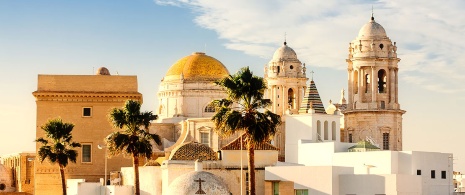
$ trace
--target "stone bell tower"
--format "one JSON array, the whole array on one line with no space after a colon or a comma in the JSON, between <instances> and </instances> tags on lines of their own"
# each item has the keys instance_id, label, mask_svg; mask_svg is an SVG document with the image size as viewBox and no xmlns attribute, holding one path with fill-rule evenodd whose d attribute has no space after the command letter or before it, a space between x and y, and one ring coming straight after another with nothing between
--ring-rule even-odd
<instances>
[{"instance_id":1,"label":"stone bell tower","mask_svg":"<svg viewBox=\"0 0 465 195\"><path fill-rule=\"evenodd\" d=\"M265 67L265 73L264 78L267 82L268 88L264 96L272 101L271 111L282 116L283 116L288 109L290 113L297 114L306 88L306 82L308 79L306 76L306 69L305 64L302 64L298 59L295 51L284 42L283 46L277 49L269 63Z\"/></svg>"},{"instance_id":2,"label":"stone bell tower","mask_svg":"<svg viewBox=\"0 0 465 195\"><path fill-rule=\"evenodd\" d=\"M273 102L269 109L274 113L279 114L282 118L283 123L281 125L278 132L274 137L273 144L280 149L278 156L279 161L285 162L285 113L294 114L298 114L301 103L305 93L307 77L306 76L306 69L305 64L302 64L298 58L295 51L284 42L282 46L276 50L271 60L265 65L264 78L267 83L267 89L265 92L265 98L269 99Z\"/></svg>"},{"instance_id":3,"label":"stone bell tower","mask_svg":"<svg viewBox=\"0 0 465 195\"><path fill-rule=\"evenodd\" d=\"M400 60L397 56L397 49L396 42L392 43L383 27L375 21L373 15L369 22L361 28L357 37L349 45L349 53L347 61L348 65L348 101L347 108L344 112L344 127L342 141L349 142L357 142L363 140L368 140L379 146L380 149L397 151L402 150L402 115L406 112L400 109L400 105L398 101L398 63Z\"/></svg>"}]
</instances>

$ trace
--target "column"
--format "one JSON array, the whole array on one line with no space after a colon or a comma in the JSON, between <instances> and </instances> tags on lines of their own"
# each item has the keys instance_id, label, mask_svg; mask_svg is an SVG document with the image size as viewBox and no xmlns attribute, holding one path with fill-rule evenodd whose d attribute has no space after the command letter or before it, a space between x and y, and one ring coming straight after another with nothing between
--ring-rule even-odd
<instances>
[{"instance_id":1,"label":"column","mask_svg":"<svg viewBox=\"0 0 465 195\"><path fill-rule=\"evenodd\" d=\"M390 68L389 75L390 73L389 78L389 83L388 81L390 89L389 93L390 97L390 101L392 104L395 100L395 77L394 68Z\"/></svg>"},{"instance_id":2,"label":"column","mask_svg":"<svg viewBox=\"0 0 465 195\"><path fill-rule=\"evenodd\" d=\"M358 91L359 101L361 100L362 96L362 87L360 86L364 86L364 80L363 82L361 78L364 77L364 73L363 69L359 69L359 72L357 80L358 80Z\"/></svg>"},{"instance_id":3,"label":"column","mask_svg":"<svg viewBox=\"0 0 465 195\"><path fill-rule=\"evenodd\" d=\"M353 82L354 78L353 71L352 69L348 69L348 88L347 92L348 96L348 104L347 108L351 108L351 106L353 103Z\"/></svg>"},{"instance_id":4,"label":"column","mask_svg":"<svg viewBox=\"0 0 465 195\"><path fill-rule=\"evenodd\" d=\"M285 93L285 86L283 85L281 85L282 91L282 105L280 107L282 112L280 113L283 115L284 115L287 107L287 93Z\"/></svg>"},{"instance_id":5,"label":"column","mask_svg":"<svg viewBox=\"0 0 465 195\"><path fill-rule=\"evenodd\" d=\"M396 67L395 74L395 86L396 84L395 89L395 103L398 103L398 70Z\"/></svg>"},{"instance_id":6,"label":"column","mask_svg":"<svg viewBox=\"0 0 465 195\"><path fill-rule=\"evenodd\" d=\"M377 80L377 72L375 71L375 67L374 65L370 68L372 68L371 80L372 96L372 102L375 103L376 103L376 96L378 91L377 89L378 85Z\"/></svg>"}]
</instances>

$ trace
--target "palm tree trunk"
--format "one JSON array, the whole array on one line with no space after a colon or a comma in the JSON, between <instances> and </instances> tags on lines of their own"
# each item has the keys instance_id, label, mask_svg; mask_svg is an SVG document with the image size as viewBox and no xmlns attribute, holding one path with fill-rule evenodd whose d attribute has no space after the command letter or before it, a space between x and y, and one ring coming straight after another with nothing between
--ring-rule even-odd
<instances>
[{"instance_id":1,"label":"palm tree trunk","mask_svg":"<svg viewBox=\"0 0 465 195\"><path fill-rule=\"evenodd\" d=\"M59 168L60 166L60 172L62 187L62 193L63 195L67 195L66 185L65 178L64 168L60 163Z\"/></svg>"},{"instance_id":2,"label":"palm tree trunk","mask_svg":"<svg viewBox=\"0 0 465 195\"><path fill-rule=\"evenodd\" d=\"M249 181L249 195L254 195L256 194L255 185L255 173L254 156L254 148L253 144L249 143L248 146L248 163Z\"/></svg>"},{"instance_id":3,"label":"palm tree trunk","mask_svg":"<svg viewBox=\"0 0 465 195\"><path fill-rule=\"evenodd\" d=\"M133 160L134 176L134 187L135 191L134 194L136 195L140 195L140 191L139 178L139 158L135 155L133 155Z\"/></svg>"}]
</instances>

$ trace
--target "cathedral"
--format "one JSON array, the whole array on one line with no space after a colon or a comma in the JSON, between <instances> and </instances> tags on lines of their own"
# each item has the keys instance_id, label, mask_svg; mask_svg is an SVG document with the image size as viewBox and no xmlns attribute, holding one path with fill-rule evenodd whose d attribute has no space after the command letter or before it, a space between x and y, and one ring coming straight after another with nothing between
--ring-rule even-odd
<instances>
[{"instance_id":1,"label":"cathedral","mask_svg":"<svg viewBox=\"0 0 465 195\"><path fill-rule=\"evenodd\" d=\"M372 18L361 28L357 37L349 44L347 64L348 68L347 102L342 91L341 100L338 104L329 103L326 110L321 100L315 81L307 76L307 68L286 41L274 53L270 61L264 66L264 77L268 87L265 91L265 98L271 99L272 104L268 109L281 116L283 122L273 140L257 148L257 163L260 194L268 194L271 183L265 181L265 167L276 165L277 161L286 162L296 160L298 156L286 157L290 150L286 151L286 147L297 148L297 144L285 142L305 128L315 128L311 137L318 142L343 142L349 144L367 140L374 148L382 150L402 151L402 115L406 112L400 109L398 98L398 63L396 42L392 42L387 35L385 29ZM195 52L178 60L170 67L161 81L157 95L159 105L154 111L159 118L150 125L149 131L162 137L162 145L154 147L153 161L145 161L147 166L153 165L162 166L153 173L163 175L163 179L157 185L156 194L162 194L162 189L178 190L169 183L176 183L180 186L187 185L182 178L176 181L176 177L192 179L200 175L216 182L218 177L222 178L221 190L238 193L243 188L236 181L245 181L246 176L241 171L243 159L241 135L237 134L230 137L220 137L216 132L211 118L215 111L212 101L226 97L226 93L213 82L232 74L222 62L202 52ZM66 173L68 179L83 179L87 182L97 182L103 177L116 178L125 171L120 168L132 166L131 161L122 157L107 158L103 139L114 130L107 120L108 109L122 106L127 99L142 100L142 94L138 93L137 76L111 75L109 70L102 67L93 75L39 75L37 91L33 92L37 106L36 137L43 137L43 132L40 127L49 119L60 116L65 122L69 121L75 124L73 134L74 140L82 144L77 163L68 165ZM58 169L48 163L35 161L33 182L36 194L52 194L61 187L58 175ZM171 171L181 169L191 170L195 159L204 160L203 167L216 175L204 172L190 173L186 171ZM288 117L291 121L301 120L302 124L307 124L305 116L312 116L318 120L299 127L286 125Z\"/></svg>"}]
</instances>

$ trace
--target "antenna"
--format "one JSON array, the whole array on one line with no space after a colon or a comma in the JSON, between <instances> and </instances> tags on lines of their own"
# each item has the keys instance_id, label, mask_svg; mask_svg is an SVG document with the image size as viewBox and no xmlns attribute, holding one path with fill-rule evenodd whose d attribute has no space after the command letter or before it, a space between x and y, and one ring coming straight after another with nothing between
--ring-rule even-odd
<instances>
[{"instance_id":1,"label":"antenna","mask_svg":"<svg viewBox=\"0 0 465 195\"><path fill-rule=\"evenodd\" d=\"M285 39L287 39L286 35L288 34L285 32L284 37L284 45L287 45L287 40Z\"/></svg>"}]
</instances>

